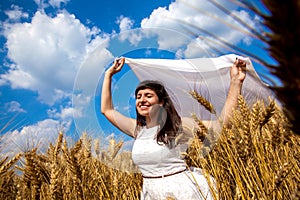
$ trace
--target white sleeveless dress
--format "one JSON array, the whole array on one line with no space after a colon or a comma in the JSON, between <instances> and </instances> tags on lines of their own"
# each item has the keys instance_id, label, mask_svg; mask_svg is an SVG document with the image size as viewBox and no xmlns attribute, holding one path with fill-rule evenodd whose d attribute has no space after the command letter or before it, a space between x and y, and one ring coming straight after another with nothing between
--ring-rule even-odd
<instances>
[{"instance_id":1,"label":"white sleeveless dress","mask_svg":"<svg viewBox=\"0 0 300 200\"><path fill-rule=\"evenodd\" d=\"M209 186L206 179L202 174L199 168L185 170L186 168L186 164L181 153L187 150L187 145L178 145L174 148L170 149L164 145L159 145L156 140L156 135L158 130L158 126L149 128L143 127L138 134L133 146L132 153L132 159L139 168L143 176L143 185L141 195L141 200L163 200L167 199L188 200L207 199L205 200L213 199ZM169 174L174 174L166 177L157 178L157 176L163 176Z\"/></svg>"}]
</instances>

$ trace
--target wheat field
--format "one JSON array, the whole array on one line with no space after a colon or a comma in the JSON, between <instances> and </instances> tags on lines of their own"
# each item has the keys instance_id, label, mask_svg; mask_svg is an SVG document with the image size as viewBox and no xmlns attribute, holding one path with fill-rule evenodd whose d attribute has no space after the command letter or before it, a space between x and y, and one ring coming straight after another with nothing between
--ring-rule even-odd
<instances>
[{"instance_id":1,"label":"wheat field","mask_svg":"<svg viewBox=\"0 0 300 200\"><path fill-rule=\"evenodd\" d=\"M213 191L215 199L262 199L266 200L273 199L300 199L300 137L291 131L289 122L278 105L272 100L267 103L258 101L250 107L241 95L237 107L232 117L232 126L228 128L223 128L216 142L213 134L208 134L210 130L203 128L195 133L196 137L191 143L185 155L188 165L202 168L204 173L211 184L210 176L214 177L218 191ZM98 140L91 139L86 132L72 147L68 145L61 131L55 144L50 144L46 152L39 154L36 148L25 152L21 152L11 159L0 154L0 199L69 199L139 199L142 182L141 173L133 173L135 167L130 160L130 152L118 153L123 143L111 139L109 149L100 149ZM201 127L201 121L194 116L195 119ZM125 170L115 170L115 165ZM111 163L110 167L107 163Z\"/></svg>"}]
</instances>

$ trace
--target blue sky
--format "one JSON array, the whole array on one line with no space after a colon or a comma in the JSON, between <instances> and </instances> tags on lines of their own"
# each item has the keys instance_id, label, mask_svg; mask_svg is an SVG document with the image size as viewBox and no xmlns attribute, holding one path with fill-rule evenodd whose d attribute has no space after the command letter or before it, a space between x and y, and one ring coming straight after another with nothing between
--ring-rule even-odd
<instances>
[{"instance_id":1,"label":"blue sky","mask_svg":"<svg viewBox=\"0 0 300 200\"><path fill-rule=\"evenodd\" d=\"M229 53L239 53L223 45L205 31L209 32L231 44L253 53L263 59L272 62L265 50L265 46L249 34L245 34L246 29L240 24L208 1L188 0L130 0L125 2L120 0L101 1L89 0L28 0L24 1L8 0L0 3L0 16L1 20L0 41L1 48L0 55L1 63L0 78L0 103L1 121L0 128L2 137L7 149L12 144L21 150L35 145L42 145L55 139L59 130L66 132L72 138L78 138L82 132L86 131L95 138L100 138L104 141L112 135L122 139L126 139L104 119L99 111L101 80L104 70L112 62L115 57L124 56L136 58L188 58L208 56L213 57ZM114 77L114 85L115 105L122 113L134 116L132 92L137 81L126 65L123 72ZM264 30L259 17L229 1L217 1L233 14L258 31ZM268 74L265 69L256 63L257 71L262 74ZM130 96L124 102L123 96Z\"/></svg>"}]
</instances>

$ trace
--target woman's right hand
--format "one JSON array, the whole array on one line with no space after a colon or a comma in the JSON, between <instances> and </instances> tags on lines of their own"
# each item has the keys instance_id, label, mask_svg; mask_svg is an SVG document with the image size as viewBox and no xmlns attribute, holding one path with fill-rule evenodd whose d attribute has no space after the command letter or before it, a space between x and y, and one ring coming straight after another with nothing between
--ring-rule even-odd
<instances>
[{"instance_id":1,"label":"woman's right hand","mask_svg":"<svg viewBox=\"0 0 300 200\"><path fill-rule=\"evenodd\" d=\"M122 66L123 68L125 62L125 58L119 58L115 59L115 60L113 64L107 71L108 72L112 75L113 75L119 72L120 70L121 72Z\"/></svg>"}]
</instances>

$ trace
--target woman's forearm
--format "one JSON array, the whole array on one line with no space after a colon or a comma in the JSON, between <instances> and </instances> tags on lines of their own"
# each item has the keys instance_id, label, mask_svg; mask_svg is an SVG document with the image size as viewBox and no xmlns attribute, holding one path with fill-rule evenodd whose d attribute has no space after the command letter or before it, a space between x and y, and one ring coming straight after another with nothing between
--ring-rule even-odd
<instances>
[{"instance_id":1,"label":"woman's forearm","mask_svg":"<svg viewBox=\"0 0 300 200\"><path fill-rule=\"evenodd\" d=\"M227 97L222 111L220 117L222 121L224 126L226 127L230 126L230 119L232 115L234 109L236 109L238 102L238 98L241 93L242 87L242 82L238 81L234 80L236 81L231 80L229 89Z\"/></svg>"},{"instance_id":2,"label":"woman's forearm","mask_svg":"<svg viewBox=\"0 0 300 200\"><path fill-rule=\"evenodd\" d=\"M117 73L120 72L125 62L125 58L118 58L120 59L116 59L113 64L105 73L104 79L102 87L101 104L101 111L105 116L108 110L109 111L114 110L112 100L111 88L112 76Z\"/></svg>"},{"instance_id":3,"label":"woman's forearm","mask_svg":"<svg viewBox=\"0 0 300 200\"><path fill-rule=\"evenodd\" d=\"M104 115L105 113L105 112L113 109L112 97L111 90L111 83L112 75L108 70L105 74L103 83L102 87L101 104L101 111Z\"/></svg>"}]
</instances>

